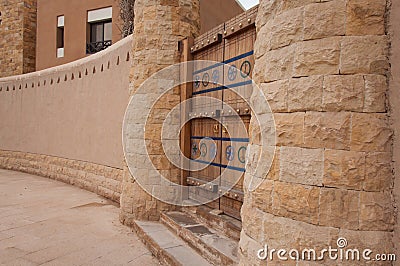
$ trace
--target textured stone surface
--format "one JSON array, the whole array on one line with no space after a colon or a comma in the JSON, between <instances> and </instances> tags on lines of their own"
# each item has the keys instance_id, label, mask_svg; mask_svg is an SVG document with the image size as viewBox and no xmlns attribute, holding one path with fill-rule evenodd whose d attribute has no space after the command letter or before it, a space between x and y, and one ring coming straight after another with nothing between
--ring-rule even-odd
<instances>
[{"instance_id":1,"label":"textured stone surface","mask_svg":"<svg viewBox=\"0 0 400 266\"><path fill-rule=\"evenodd\" d=\"M389 67L388 58L388 40L386 36L348 36L350 37L345 37L341 40L340 71L341 74L353 74L357 73L374 74L385 74Z\"/></svg>"},{"instance_id":2,"label":"textured stone surface","mask_svg":"<svg viewBox=\"0 0 400 266\"><path fill-rule=\"evenodd\" d=\"M267 99L271 109L274 112L282 112L287 111L287 97L289 82L289 80L280 80L282 81L278 81L269 83L264 83L260 85L260 89L262 90L264 94L266 99Z\"/></svg>"},{"instance_id":3,"label":"textured stone surface","mask_svg":"<svg viewBox=\"0 0 400 266\"><path fill-rule=\"evenodd\" d=\"M344 112L337 113L333 112L307 112L305 118L305 125L304 142L307 147L314 148L318 148L322 147L332 149L350 149L351 125L351 114Z\"/></svg>"},{"instance_id":4,"label":"textured stone surface","mask_svg":"<svg viewBox=\"0 0 400 266\"><path fill-rule=\"evenodd\" d=\"M254 207L264 212L272 213L272 198L273 188L274 182L270 180L264 180L257 189L253 192L254 202ZM257 239L258 237L259 236L255 237L250 234L247 234L253 238L253 239ZM253 228L257 228L256 224ZM246 219L252 219L247 217L246 217Z\"/></svg>"},{"instance_id":5,"label":"textured stone surface","mask_svg":"<svg viewBox=\"0 0 400 266\"><path fill-rule=\"evenodd\" d=\"M297 45L293 68L295 77L300 77L305 76L327 74L339 74L340 50L340 37L332 37L328 38L302 42Z\"/></svg>"},{"instance_id":6,"label":"textured stone surface","mask_svg":"<svg viewBox=\"0 0 400 266\"><path fill-rule=\"evenodd\" d=\"M389 14L385 8L386 0L306 0L298 1L284 0L260 1L260 11L256 23L258 35L256 41L254 78L267 92L274 113L279 151L279 171L272 171L271 178L258 189L246 195L242 211L243 217L252 217L255 207L264 213L262 226L251 224L253 233L258 229L263 236L262 240L248 236L246 230L242 231L240 246L241 265L266 265L265 261L254 260L253 254L267 242L269 248L326 247L335 247L338 236L347 238L350 248L370 248L380 252L393 253L392 235L389 231L393 229L395 211L392 195L393 178L391 153L392 131L388 120L387 93L388 89L389 51L386 23ZM326 260L322 262L294 262L293 265L336 265L337 261ZM249 153L249 165L253 164L256 150L251 149ZM282 261L275 260L267 265L281 265ZM353 262L343 262L343 265L353 265ZM283 32L274 33L273 28ZM286 266L293 262L285 262ZM275 178L278 173L279 181Z\"/></svg>"},{"instance_id":7,"label":"textured stone surface","mask_svg":"<svg viewBox=\"0 0 400 266\"><path fill-rule=\"evenodd\" d=\"M325 186L332 187L358 190L362 190L363 184L365 178L366 164L365 153L361 152L346 151L338 150L326 150L324 154L324 177L323 182Z\"/></svg>"},{"instance_id":8,"label":"textured stone surface","mask_svg":"<svg viewBox=\"0 0 400 266\"><path fill-rule=\"evenodd\" d=\"M319 199L320 189L315 187L299 185L299 184L280 182L274 182L273 205L273 210L275 215L291 218L300 221L302 221L313 224L318 224L318 217Z\"/></svg>"},{"instance_id":9,"label":"textured stone surface","mask_svg":"<svg viewBox=\"0 0 400 266\"><path fill-rule=\"evenodd\" d=\"M346 9L346 1L342 0L337 0L335 1L330 1L308 5L304 9L304 40L312 39L316 39L325 37L345 35Z\"/></svg>"},{"instance_id":10,"label":"textured stone surface","mask_svg":"<svg viewBox=\"0 0 400 266\"><path fill-rule=\"evenodd\" d=\"M23 74L35 71L35 60L36 56L35 52L36 42L36 18L37 0L1 0L0 3L2 15L1 17L0 36L3 36L0 40L0 77L4 77Z\"/></svg>"},{"instance_id":11,"label":"textured stone surface","mask_svg":"<svg viewBox=\"0 0 400 266\"><path fill-rule=\"evenodd\" d=\"M382 75L364 75L365 83L365 96L363 112L386 112L386 93L388 85L387 83L386 76Z\"/></svg>"},{"instance_id":12,"label":"textured stone surface","mask_svg":"<svg viewBox=\"0 0 400 266\"><path fill-rule=\"evenodd\" d=\"M359 112L363 111L364 105L364 80L362 75L349 75L330 75L324 77L323 92L322 106L324 111L352 111Z\"/></svg>"},{"instance_id":13,"label":"textured stone surface","mask_svg":"<svg viewBox=\"0 0 400 266\"><path fill-rule=\"evenodd\" d=\"M367 153L366 158L366 163L365 168L366 170L365 175L364 190L369 191L380 191L389 190L392 185L393 175L392 176L391 156L391 152L379 153Z\"/></svg>"},{"instance_id":14,"label":"textured stone surface","mask_svg":"<svg viewBox=\"0 0 400 266\"><path fill-rule=\"evenodd\" d=\"M269 30L270 34L270 48L274 50L275 49L294 43L302 39L303 33L303 11L302 7L297 9L293 9L286 12L277 16L271 26Z\"/></svg>"},{"instance_id":15,"label":"textured stone surface","mask_svg":"<svg viewBox=\"0 0 400 266\"><path fill-rule=\"evenodd\" d=\"M305 114L301 112L295 113L278 113L274 115L277 139L275 143L279 146L294 146L301 147L303 144L304 132L304 118Z\"/></svg>"},{"instance_id":16,"label":"textured stone surface","mask_svg":"<svg viewBox=\"0 0 400 266\"><path fill-rule=\"evenodd\" d=\"M55 157L46 155L34 154L20 152L4 151L0 150L0 168L19 171L46 177L82 188L95 193L111 200L119 203L122 187L123 170L119 169L92 163Z\"/></svg>"},{"instance_id":17,"label":"textured stone surface","mask_svg":"<svg viewBox=\"0 0 400 266\"><path fill-rule=\"evenodd\" d=\"M172 1L158 0L154 1L136 0L135 5L135 25L133 47L133 59L130 80L130 95L137 94L137 90L143 82L156 72L180 61L180 53L177 48L177 43L186 37L195 37L199 32L199 0L182 0ZM129 151L128 160L134 160L139 167L137 176L132 176L126 166L124 170L124 178L122 183L121 210L120 219L124 224L132 225L134 220L158 220L162 211L173 210L177 207L162 202L154 198L139 185L138 180L147 185L147 187L164 195L173 195L173 188L169 189L162 183L158 173L153 173L151 164L146 158L145 151L133 148ZM153 105L152 95L145 93L139 95L143 100L140 107L133 116L131 123L138 127L145 128L145 137L148 149L151 153L150 158L151 163L169 180L175 182L180 182L179 172L168 160L159 144L161 139L162 123L170 108L178 104L180 100L180 89L172 90ZM144 123L142 117L136 120L134 115L140 116L143 108L152 108L149 120ZM173 83L178 77L178 72L175 76L167 77L163 80L159 79L156 85ZM143 137L133 132L127 132L127 139L135 141L141 141ZM153 87L161 89L163 87Z\"/></svg>"},{"instance_id":18,"label":"textured stone surface","mask_svg":"<svg viewBox=\"0 0 400 266\"><path fill-rule=\"evenodd\" d=\"M383 231L389 231L393 230L393 226L395 221L394 211L392 203L392 196L387 192L361 192L360 197L360 230Z\"/></svg>"},{"instance_id":19,"label":"textured stone surface","mask_svg":"<svg viewBox=\"0 0 400 266\"><path fill-rule=\"evenodd\" d=\"M290 147L281 147L280 152L280 180L283 181L302 184L311 185L322 185L323 171L323 149L310 149Z\"/></svg>"},{"instance_id":20,"label":"textured stone surface","mask_svg":"<svg viewBox=\"0 0 400 266\"><path fill-rule=\"evenodd\" d=\"M295 50L294 46L288 46L280 49L274 50L266 53L263 57L259 59L259 63L264 65L263 72L259 74L261 79L262 77L264 81L268 82L288 78L292 76L293 70L293 62L294 58ZM253 70L256 72L257 74L257 70Z\"/></svg>"},{"instance_id":21,"label":"textured stone surface","mask_svg":"<svg viewBox=\"0 0 400 266\"><path fill-rule=\"evenodd\" d=\"M292 112L297 111L310 111L312 110L317 111L321 111L323 80L323 76L312 76L311 77L295 78L290 80L287 99L288 99L288 111Z\"/></svg>"},{"instance_id":22,"label":"textured stone surface","mask_svg":"<svg viewBox=\"0 0 400 266\"><path fill-rule=\"evenodd\" d=\"M359 226L359 204L360 192L354 191L334 189L321 188L320 203L319 224L323 226L327 226L331 227L352 229L353 230L357 230Z\"/></svg>"},{"instance_id":23,"label":"textured stone surface","mask_svg":"<svg viewBox=\"0 0 400 266\"><path fill-rule=\"evenodd\" d=\"M347 5L346 35L383 35L385 32L385 24L386 1L382 0L370 1L366 2L363 0L348 0Z\"/></svg>"},{"instance_id":24,"label":"textured stone surface","mask_svg":"<svg viewBox=\"0 0 400 266\"><path fill-rule=\"evenodd\" d=\"M390 150L392 131L389 126L388 121L386 114L371 114L353 113L352 118L351 149L361 151L388 151Z\"/></svg>"}]
</instances>

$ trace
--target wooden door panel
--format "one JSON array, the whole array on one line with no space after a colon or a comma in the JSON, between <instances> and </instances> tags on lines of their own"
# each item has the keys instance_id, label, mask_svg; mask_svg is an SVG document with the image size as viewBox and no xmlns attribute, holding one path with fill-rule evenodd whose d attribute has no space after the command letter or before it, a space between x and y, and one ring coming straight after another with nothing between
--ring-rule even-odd
<instances>
[{"instance_id":1,"label":"wooden door panel","mask_svg":"<svg viewBox=\"0 0 400 266\"><path fill-rule=\"evenodd\" d=\"M254 67L254 61L253 50L256 34L255 29L251 29L240 34L235 35L225 40L225 47L224 52L227 64L230 66L225 68L226 75L224 75L225 83L228 88L233 88L241 94L245 99L249 100L252 92L251 85L252 71ZM242 114L248 107L244 99L233 91L228 89L224 91L223 99L225 103L230 105L233 109L239 109Z\"/></svg>"},{"instance_id":2,"label":"wooden door panel","mask_svg":"<svg viewBox=\"0 0 400 266\"><path fill-rule=\"evenodd\" d=\"M250 120L250 116L243 116L239 117L235 116L228 116L223 118L223 124L227 129L222 134L222 140L221 149L222 151L221 164L224 168L221 173L221 187L223 191L227 191L221 199L220 202L220 207L223 212L235 217L240 217L240 203L243 202L243 184L245 169L245 165L247 146L249 141L248 136L248 129Z\"/></svg>"},{"instance_id":3,"label":"wooden door panel","mask_svg":"<svg viewBox=\"0 0 400 266\"><path fill-rule=\"evenodd\" d=\"M194 60L210 60L216 63L195 62L193 77L194 81L192 96L192 105L190 109L191 123L191 162L188 183L190 185L189 198L199 201L220 197L206 205L221 210L228 215L240 219L240 211L243 201L243 184L247 146L249 141L247 132L250 119L250 109L246 101L250 99L252 91L251 77L254 66L253 48L256 36L256 31L254 25L257 9L251 9L208 32L197 38L192 48ZM201 96L211 97L220 100L219 103ZM207 166L197 172L193 170L201 166ZM211 117L222 119L222 125ZM226 63L227 67L219 63ZM238 113L239 117L234 115Z\"/></svg>"}]
</instances>

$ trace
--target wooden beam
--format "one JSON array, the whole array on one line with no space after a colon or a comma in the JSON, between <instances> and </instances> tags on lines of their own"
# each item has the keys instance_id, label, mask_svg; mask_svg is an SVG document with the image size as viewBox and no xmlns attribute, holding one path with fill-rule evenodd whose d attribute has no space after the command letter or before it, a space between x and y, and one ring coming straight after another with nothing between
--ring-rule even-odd
<instances>
[{"instance_id":1,"label":"wooden beam","mask_svg":"<svg viewBox=\"0 0 400 266\"><path fill-rule=\"evenodd\" d=\"M190 122L184 125L181 130L180 135L180 147L182 152L185 157L190 158L191 152L191 126ZM194 43L194 38L186 38L181 43L181 62L188 62L193 60L191 49ZM181 102L189 99L192 97L193 83L191 82L180 85L181 98ZM193 71L192 66L187 65L187 66L181 68L181 75L182 79L191 80ZM181 169L181 184L185 186L187 185L187 178L189 175L189 171ZM181 120L183 124L185 120L191 110L187 110L185 105L181 105ZM181 162L183 166L183 157Z\"/></svg>"}]
</instances>

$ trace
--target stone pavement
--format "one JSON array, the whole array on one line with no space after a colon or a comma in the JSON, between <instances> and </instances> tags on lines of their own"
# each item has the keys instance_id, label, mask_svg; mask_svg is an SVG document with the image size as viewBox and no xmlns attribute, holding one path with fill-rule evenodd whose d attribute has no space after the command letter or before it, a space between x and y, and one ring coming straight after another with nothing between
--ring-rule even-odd
<instances>
[{"instance_id":1,"label":"stone pavement","mask_svg":"<svg viewBox=\"0 0 400 266\"><path fill-rule=\"evenodd\" d=\"M120 224L118 219L119 208L109 201L94 194L72 186L52 180L23 173L8 171L0 169L0 265L144 265L159 265L157 261L140 241L132 230Z\"/></svg>"}]
</instances>

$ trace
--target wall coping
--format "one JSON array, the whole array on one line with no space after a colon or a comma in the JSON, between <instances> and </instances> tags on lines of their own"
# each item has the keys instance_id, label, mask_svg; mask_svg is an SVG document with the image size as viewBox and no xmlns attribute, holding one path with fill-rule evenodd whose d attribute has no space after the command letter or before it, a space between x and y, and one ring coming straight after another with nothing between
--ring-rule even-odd
<instances>
[{"instance_id":1,"label":"wall coping","mask_svg":"<svg viewBox=\"0 0 400 266\"><path fill-rule=\"evenodd\" d=\"M8 83L19 82L32 79L50 75L61 72L67 72L84 65L88 65L95 62L109 54L113 54L116 50L122 49L132 43L133 35L130 35L112 45L108 48L97 53L77 60L72 62L46 69L34 72L18 75L0 78L0 83Z\"/></svg>"}]
</instances>

